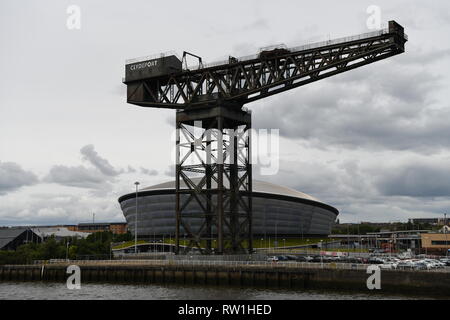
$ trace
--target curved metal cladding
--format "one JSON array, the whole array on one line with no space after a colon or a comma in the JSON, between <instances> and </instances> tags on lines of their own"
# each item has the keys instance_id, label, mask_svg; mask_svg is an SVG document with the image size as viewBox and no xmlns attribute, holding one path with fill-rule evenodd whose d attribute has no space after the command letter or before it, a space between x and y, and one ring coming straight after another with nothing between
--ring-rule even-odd
<instances>
[{"instance_id":1,"label":"curved metal cladding","mask_svg":"<svg viewBox=\"0 0 450 320\"><path fill-rule=\"evenodd\" d=\"M253 233L255 237L276 235L281 236L299 237L309 235L313 236L325 235L329 234L338 214L338 210L308 195L288 188L261 181L253 181ZM157 236L174 236L176 227L175 210L175 182L170 182L144 189L138 192L138 236L143 238ZM136 193L130 193L119 198L119 202L128 224L129 231L134 234L136 203ZM195 231L203 223L203 219L193 218L189 220L190 227ZM195 202L191 202L187 210L193 213L200 211L199 205Z\"/></svg>"}]
</instances>

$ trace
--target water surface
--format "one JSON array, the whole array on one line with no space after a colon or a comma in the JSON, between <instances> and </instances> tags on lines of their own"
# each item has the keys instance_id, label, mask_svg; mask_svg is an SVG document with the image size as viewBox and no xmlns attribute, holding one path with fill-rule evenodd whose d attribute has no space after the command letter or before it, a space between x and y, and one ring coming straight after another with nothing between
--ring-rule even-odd
<instances>
[{"instance_id":1,"label":"water surface","mask_svg":"<svg viewBox=\"0 0 450 320\"><path fill-rule=\"evenodd\" d=\"M18 299L23 300L117 300L372 300L395 299L413 299L412 297L385 295L374 293L361 294L332 292L287 290L244 288L228 288L170 285L162 285L108 284L97 284L91 283L82 285L80 290L68 290L65 283L31 282L2 282L0 286L0 300Z\"/></svg>"}]
</instances>

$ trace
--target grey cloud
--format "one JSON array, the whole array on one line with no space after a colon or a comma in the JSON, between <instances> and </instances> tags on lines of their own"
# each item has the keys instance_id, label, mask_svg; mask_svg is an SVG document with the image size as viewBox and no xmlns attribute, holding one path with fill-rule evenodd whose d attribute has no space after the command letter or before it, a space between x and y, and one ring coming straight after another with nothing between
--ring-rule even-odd
<instances>
[{"instance_id":1,"label":"grey cloud","mask_svg":"<svg viewBox=\"0 0 450 320\"><path fill-rule=\"evenodd\" d=\"M63 193L53 192L47 193L31 194L25 198L21 195L13 196L5 201L0 202L0 225L18 225L73 224L92 221L92 212L96 212L96 220L108 222L119 221L123 221L124 219L116 199L116 195L110 195L106 197L87 197L81 194L71 193L65 194ZM20 200L20 206L15 205Z\"/></svg>"},{"instance_id":2,"label":"grey cloud","mask_svg":"<svg viewBox=\"0 0 450 320\"><path fill-rule=\"evenodd\" d=\"M169 165L167 169L164 173L164 175L168 176L172 178L175 178L175 165Z\"/></svg>"},{"instance_id":3,"label":"grey cloud","mask_svg":"<svg viewBox=\"0 0 450 320\"><path fill-rule=\"evenodd\" d=\"M112 189L110 185L119 174L123 173L123 170L117 170L105 159L99 156L95 150L93 145L87 145L80 149L80 152L83 156L83 160L87 161L95 168L87 168L83 166L72 166L56 165L51 168L48 174L44 179L45 182L61 184L67 186L83 188L94 189L97 194L104 194ZM129 166L128 171L135 169Z\"/></svg>"},{"instance_id":4,"label":"grey cloud","mask_svg":"<svg viewBox=\"0 0 450 320\"><path fill-rule=\"evenodd\" d=\"M442 49L434 49L430 51L427 51L420 47L421 46L412 45L414 51L410 54L405 55L405 56L398 60L398 64L415 64L428 65L433 64L439 62L443 59L449 58L450 54L450 49L446 48Z\"/></svg>"},{"instance_id":5,"label":"grey cloud","mask_svg":"<svg viewBox=\"0 0 450 320\"><path fill-rule=\"evenodd\" d=\"M81 154L83 155L83 159L87 160L90 163L104 174L113 177L118 175L123 171L119 171L114 168L107 160L99 156L95 149L93 145L87 145L80 149Z\"/></svg>"},{"instance_id":6,"label":"grey cloud","mask_svg":"<svg viewBox=\"0 0 450 320\"><path fill-rule=\"evenodd\" d=\"M400 220L404 221L412 217L424 217L445 212L450 204L450 183L448 177L450 177L450 160L427 160L413 158L405 160L402 164L384 165L375 163L361 167L358 161L343 161L330 165L326 163L299 162L281 161L280 166L280 171L277 175L264 177L257 174L258 170L254 170L255 179L272 182L290 187L315 197L324 202L337 208L340 212L340 221L387 221Z\"/></svg>"},{"instance_id":7,"label":"grey cloud","mask_svg":"<svg viewBox=\"0 0 450 320\"><path fill-rule=\"evenodd\" d=\"M383 176L378 180L377 185L378 190L384 195L389 196L427 197L450 197L450 165L449 161L440 161L435 160L431 161L422 161L414 163L410 163L405 165L392 167L384 170Z\"/></svg>"},{"instance_id":8,"label":"grey cloud","mask_svg":"<svg viewBox=\"0 0 450 320\"><path fill-rule=\"evenodd\" d=\"M0 162L0 196L16 190L24 186L32 185L38 182L37 176L32 172L24 170L21 166L13 162Z\"/></svg>"},{"instance_id":9,"label":"grey cloud","mask_svg":"<svg viewBox=\"0 0 450 320\"><path fill-rule=\"evenodd\" d=\"M111 178L105 175L101 172L95 169L90 169L82 166L72 167L65 166L61 165L56 165L51 168L48 174L44 179L45 182L53 183L57 183L62 185L83 188L100 188L105 186L105 185Z\"/></svg>"},{"instance_id":10,"label":"grey cloud","mask_svg":"<svg viewBox=\"0 0 450 320\"><path fill-rule=\"evenodd\" d=\"M343 161L335 165L319 161L315 162L295 161L280 161L280 170L276 175L270 176L261 176L255 165L253 172L256 179L284 185L308 194L332 205L341 203L340 198L361 198L373 195L376 190L371 184L372 182L366 178L367 174L366 170L359 167L358 161Z\"/></svg>"},{"instance_id":11,"label":"grey cloud","mask_svg":"<svg viewBox=\"0 0 450 320\"><path fill-rule=\"evenodd\" d=\"M128 166L127 171L127 173L135 173L136 171L136 169L134 167L130 166Z\"/></svg>"},{"instance_id":12,"label":"grey cloud","mask_svg":"<svg viewBox=\"0 0 450 320\"><path fill-rule=\"evenodd\" d=\"M440 78L414 64L406 67L394 62L387 67L382 65L371 66L305 87L292 94L286 94L282 97L271 100L270 105L262 103L262 108L256 108L253 114L255 126L262 128L279 128L281 135L293 139L304 139L319 147L335 146L353 149L362 148L401 150L409 149L421 152L435 152L443 148L450 149L450 125L444 119L450 118L450 108L446 106L436 107L436 101L429 95L440 86Z\"/></svg>"},{"instance_id":13,"label":"grey cloud","mask_svg":"<svg viewBox=\"0 0 450 320\"><path fill-rule=\"evenodd\" d=\"M158 175L158 171L154 170L151 170L141 167L141 173L151 176L155 176Z\"/></svg>"}]
</instances>

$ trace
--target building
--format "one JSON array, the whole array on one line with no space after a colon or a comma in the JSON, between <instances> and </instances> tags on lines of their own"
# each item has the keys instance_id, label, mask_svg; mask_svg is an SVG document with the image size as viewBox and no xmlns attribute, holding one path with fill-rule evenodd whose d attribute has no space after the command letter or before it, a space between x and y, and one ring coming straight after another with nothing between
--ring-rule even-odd
<instances>
[{"instance_id":1,"label":"building","mask_svg":"<svg viewBox=\"0 0 450 320\"><path fill-rule=\"evenodd\" d=\"M439 233L426 233L421 235L422 247L424 249L429 253L446 253L450 248L450 240L449 227L444 226Z\"/></svg>"},{"instance_id":2,"label":"building","mask_svg":"<svg viewBox=\"0 0 450 320\"><path fill-rule=\"evenodd\" d=\"M43 240L28 227L5 227L0 229L0 250L15 250L21 245L29 243L39 243Z\"/></svg>"},{"instance_id":3,"label":"building","mask_svg":"<svg viewBox=\"0 0 450 320\"><path fill-rule=\"evenodd\" d=\"M123 234L127 233L128 229L127 228L127 223L123 222L119 222L115 223L81 223L77 225L69 226L66 227L71 231L88 233L101 232L111 232L114 234Z\"/></svg>"},{"instance_id":4,"label":"building","mask_svg":"<svg viewBox=\"0 0 450 320\"><path fill-rule=\"evenodd\" d=\"M26 227L31 229L42 238L46 238L52 235L58 238L70 237L74 237L85 238L91 233L96 232L111 232L114 234L124 234L128 232L127 223L125 222L115 222L111 223L82 223L75 225L53 225L31 226ZM7 227L0 227L0 230L9 228ZM25 228L23 227L11 227L14 228Z\"/></svg>"},{"instance_id":5,"label":"building","mask_svg":"<svg viewBox=\"0 0 450 320\"><path fill-rule=\"evenodd\" d=\"M298 191L282 186L260 181L253 181L253 218L252 225L254 237L307 237L316 237L327 236L330 232L339 213L337 209L313 197ZM176 228L175 205L175 182L173 181L142 189L138 193L138 222L138 238L153 238L174 237ZM136 214L136 193L131 193L122 196L118 199L131 232L134 234L134 229ZM192 230L198 229L203 220L192 218L188 221ZM189 210L193 212L201 211L199 205L191 202Z\"/></svg>"},{"instance_id":6,"label":"building","mask_svg":"<svg viewBox=\"0 0 450 320\"><path fill-rule=\"evenodd\" d=\"M40 237L44 241L49 238L53 236L56 240L60 240L67 237L86 238L89 234L87 233L72 231L65 227L60 227L56 226L58 227L35 227L31 228L32 231Z\"/></svg>"},{"instance_id":7,"label":"building","mask_svg":"<svg viewBox=\"0 0 450 320\"><path fill-rule=\"evenodd\" d=\"M370 249L381 249L387 252L400 251L409 249L416 253L420 253L421 243L421 236L428 233L430 230L400 230L398 231L382 230L379 232L368 232L364 234L357 235L353 234L337 234L329 235L329 238L338 239L340 240L342 245L349 248L360 247Z\"/></svg>"},{"instance_id":8,"label":"building","mask_svg":"<svg viewBox=\"0 0 450 320\"><path fill-rule=\"evenodd\" d=\"M409 223L414 224L422 224L439 225L444 225L446 222L444 218L410 218L408 221Z\"/></svg>"}]
</instances>

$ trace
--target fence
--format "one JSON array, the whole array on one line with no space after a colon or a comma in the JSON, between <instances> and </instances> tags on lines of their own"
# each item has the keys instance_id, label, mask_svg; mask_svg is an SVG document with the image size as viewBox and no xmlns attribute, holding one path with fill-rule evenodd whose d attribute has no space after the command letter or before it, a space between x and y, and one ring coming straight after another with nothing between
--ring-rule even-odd
<instances>
[{"instance_id":1,"label":"fence","mask_svg":"<svg viewBox=\"0 0 450 320\"><path fill-rule=\"evenodd\" d=\"M242 267L253 268L269 268L304 269L316 269L339 270L355 270L366 271L370 264L335 263L291 262L244 261L217 261L211 260L207 261L193 260L95 260L68 260L54 259L47 261L35 261L35 264L57 264L87 266L111 266L115 265L126 266L157 266L159 267L174 266L182 268L207 267L233 267L238 268ZM435 272L450 273L450 268L423 270L399 269L385 269L381 268L382 271L422 272Z\"/></svg>"}]
</instances>

